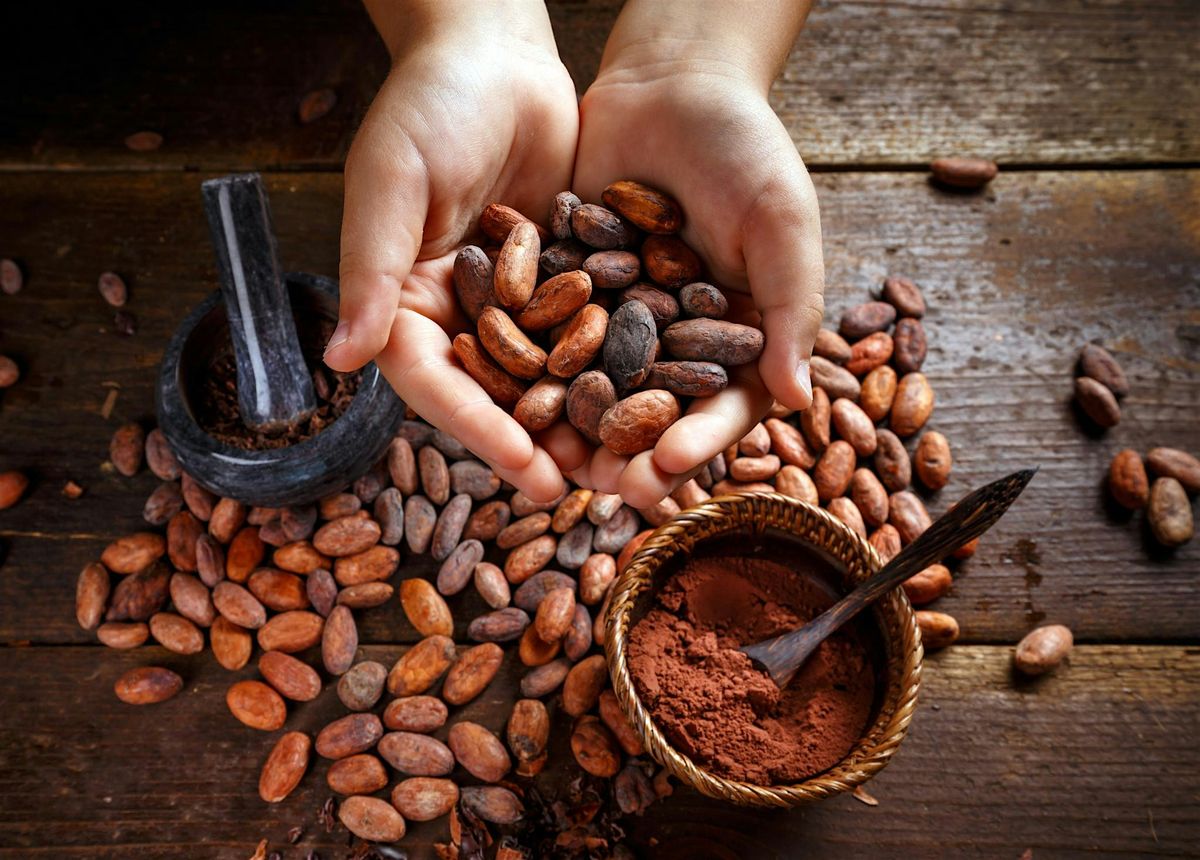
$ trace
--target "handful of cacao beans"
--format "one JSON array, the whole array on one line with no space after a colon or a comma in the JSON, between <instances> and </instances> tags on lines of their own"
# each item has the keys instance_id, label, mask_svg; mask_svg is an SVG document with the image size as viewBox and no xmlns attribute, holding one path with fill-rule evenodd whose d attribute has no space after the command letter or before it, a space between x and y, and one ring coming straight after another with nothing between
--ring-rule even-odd
<instances>
[{"instance_id":1,"label":"handful of cacao beans","mask_svg":"<svg viewBox=\"0 0 1200 860\"><path fill-rule=\"evenodd\" d=\"M633 181L616 181L603 191L603 205L585 203L568 191L555 196L549 233L509 207L493 202L482 213L481 228L496 247L465 246L454 263L454 284L461 307L477 331L456 335L453 348L464 368L498 404L511 410L515 419L531 433L545 429L564 417L591 443L625 456L649 450L683 412L689 399L714 395L728 385L728 368L756 361L765 344L759 328L724 320L730 306L720 288L700 280L703 273L700 257L677 236L684 219L678 203L662 192Z\"/></svg>"}]
</instances>

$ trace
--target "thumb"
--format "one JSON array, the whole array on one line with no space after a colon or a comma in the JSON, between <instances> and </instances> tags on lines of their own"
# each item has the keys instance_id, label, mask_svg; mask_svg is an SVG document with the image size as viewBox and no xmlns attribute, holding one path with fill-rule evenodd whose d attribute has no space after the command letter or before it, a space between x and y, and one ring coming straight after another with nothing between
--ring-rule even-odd
<instances>
[{"instance_id":1,"label":"thumb","mask_svg":"<svg viewBox=\"0 0 1200 860\"><path fill-rule=\"evenodd\" d=\"M405 135L397 136L394 127L385 135L378 132L379 123L365 123L354 142L346 162L344 208L341 238L339 322L326 347L325 362L335 370L346 371L356 369L376 357L386 345L400 298L402 284L410 272L420 248L429 200L428 180L424 162L412 141Z\"/></svg>"},{"instance_id":2,"label":"thumb","mask_svg":"<svg viewBox=\"0 0 1200 860\"><path fill-rule=\"evenodd\" d=\"M812 397L809 362L824 313L824 271L818 206L812 185L797 156L798 175L780 187L769 189L759 198L747 221L743 243L747 274L754 303L761 313L765 347L759 361L760 376L772 396L787 408L801 410L809 407Z\"/></svg>"}]
</instances>

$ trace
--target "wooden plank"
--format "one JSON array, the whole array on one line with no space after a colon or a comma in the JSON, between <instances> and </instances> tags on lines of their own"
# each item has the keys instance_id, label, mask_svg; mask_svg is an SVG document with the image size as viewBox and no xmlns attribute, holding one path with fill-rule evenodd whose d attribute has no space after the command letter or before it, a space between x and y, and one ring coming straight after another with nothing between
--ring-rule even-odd
<instances>
[{"instance_id":1,"label":"wooden plank","mask_svg":"<svg viewBox=\"0 0 1200 860\"><path fill-rule=\"evenodd\" d=\"M903 4L858 0L818 5L771 99L810 165L922 165L940 154L974 152L1011 164L1072 164L1194 162L1200 159L1200 115L1185 108L1200 99L1200 66L1194 41L1200 10L1187 0L1098 4L1075 0L994 4L976 0L917 0ZM0 151L0 167L207 169L340 167L355 129L388 70L388 58L357 0L310 0L302 5L207 3L203 9L138 2L84 11L65 27L52 7L21 4L5 10L4 31L12 34L9 64L21 81L0 94L0 114L8 120ZM549 4L561 56L582 92L593 78L621 0L563 0ZM327 86L335 88L340 102L330 115L306 127L296 120L297 103L308 90ZM146 129L162 133L165 143L154 153L132 153L122 145L127 134Z\"/></svg>"},{"instance_id":2,"label":"wooden plank","mask_svg":"<svg viewBox=\"0 0 1200 860\"><path fill-rule=\"evenodd\" d=\"M1008 647L953 647L928 661L920 711L894 762L867 786L880 805L870 808L847 796L788 813L732 808L682 789L638 819L626 820L638 856L791 858L801 842L807 857L1016 857L1031 847L1035 856L1184 856L1200 837L1200 749L1191 740L1200 718L1200 651L1169 646L1079 647L1059 673L1036 682L1013 682ZM280 849L291 826L305 827L302 849L318 848L327 858L341 856L346 833L324 834L312 817L326 796L324 762L317 762L293 797L270 808L256 797L257 772L274 739L235 723L222 698L231 677L206 657L184 659L154 651L118 655L95 648L36 648L0 650L0 680L11 695L0 713L0 857L115 858L138 852L164 858L248 857L261 837ZM153 662L178 667L187 679L186 691L166 704L138 710L115 700L110 685L127 667ZM502 728L516 673L509 656L502 676L481 698L451 716ZM336 698L328 692L316 701L293 709L288 727L312 732L340 713ZM432 856L431 843L445 838L445 820L414 827L404 845L414 859ZM566 751L557 751L539 782L566 780L578 771ZM391 661L399 648L371 647L364 656ZM556 733L568 722L557 714Z\"/></svg>"},{"instance_id":3,"label":"wooden plank","mask_svg":"<svg viewBox=\"0 0 1200 860\"><path fill-rule=\"evenodd\" d=\"M1001 176L987 196L943 195L912 174L818 176L826 240L830 321L893 271L917 277L928 293L931 348L927 368L939 396L933 422L951 441L957 463L951 484L929 502L936 513L971 487L1016 468L1040 463L1042 473L973 559L962 566L953 592L940 606L958 616L969 641L1013 641L1042 618L1070 624L1084 641L1113 639L1195 641L1200 635L1200 598L1194 586L1200 543L1167 555L1152 549L1138 518L1122 518L1107 510L1101 485L1110 456L1121 447L1197 446L1194 417L1199 404L1200 244L1195 202L1200 196L1200 172L1039 173ZM212 286L215 277L199 204L200 175L2 176L0 190L11 204L0 212L0 232L27 264L29 284L17 297L0 297L0 351L15 355L27 373L21 384L0 394L0 468L26 467L36 480L28 499L0 515L0 542L9 545L0 584L0 641L83 642L89 638L74 627L70 605L73 577L113 537L140 527L140 507L156 482L147 473L129 481L104 469L109 436L120 421L152 418L155 363L176 321ZM330 274L336 267L341 178L330 173L268 176L284 262L293 268ZM1085 432L1069 408L1071 367L1078 344L1095 337L1116 348L1134 381L1123 424L1099 439ZM111 267L128 276L141 330L131 339L107 332L108 312L95 291L96 273ZM364 620L367 641L391 641L405 629L394 612ZM98 416L107 380L121 384L120 397L109 421ZM69 477L88 488L83 500L67 503L58 492ZM477 603L457 610L466 619Z\"/></svg>"}]
</instances>

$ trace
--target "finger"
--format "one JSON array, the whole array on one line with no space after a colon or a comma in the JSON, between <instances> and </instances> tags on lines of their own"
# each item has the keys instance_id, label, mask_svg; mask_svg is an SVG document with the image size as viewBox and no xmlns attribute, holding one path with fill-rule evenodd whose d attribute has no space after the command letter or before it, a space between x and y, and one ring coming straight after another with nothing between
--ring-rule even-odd
<instances>
[{"instance_id":1,"label":"finger","mask_svg":"<svg viewBox=\"0 0 1200 860\"><path fill-rule=\"evenodd\" d=\"M596 491L611 494L617 493L621 474L628 463L629 458L614 453L604 447L599 447L590 459L588 475Z\"/></svg>"},{"instance_id":2,"label":"finger","mask_svg":"<svg viewBox=\"0 0 1200 860\"><path fill-rule=\"evenodd\" d=\"M428 179L420 153L407 137L368 117L355 140L346 164L343 223L341 237L339 322L326 347L325 360L330 367L344 371L356 369L377 356L386 346L403 285L419 252L428 205Z\"/></svg>"},{"instance_id":3,"label":"finger","mask_svg":"<svg viewBox=\"0 0 1200 860\"><path fill-rule=\"evenodd\" d=\"M527 465L518 469L508 469L485 460L500 478L512 484L534 502L547 502L555 500L563 494L565 486L561 471L548 452L535 446L533 456Z\"/></svg>"},{"instance_id":4,"label":"finger","mask_svg":"<svg viewBox=\"0 0 1200 860\"><path fill-rule=\"evenodd\" d=\"M559 421L546 430L539 433L536 439L537 444L546 450L556 463L562 472L569 474L578 470L586 464L593 449L575 428L565 421Z\"/></svg>"},{"instance_id":5,"label":"finger","mask_svg":"<svg viewBox=\"0 0 1200 860\"><path fill-rule=\"evenodd\" d=\"M674 474L664 471L655 464L653 452L647 451L634 456L621 474L619 485L619 493L626 502L633 507L641 509L652 507L696 474L703 464L683 474Z\"/></svg>"},{"instance_id":6,"label":"finger","mask_svg":"<svg viewBox=\"0 0 1200 860\"><path fill-rule=\"evenodd\" d=\"M454 363L451 345L446 333L433 321L411 310L401 309L395 313L387 346L375 359L381 371L409 406L431 424L451 434L479 456L505 470L520 470L528 466L534 457L534 446L528 434L512 417L496 406L476 381Z\"/></svg>"},{"instance_id":7,"label":"finger","mask_svg":"<svg viewBox=\"0 0 1200 860\"><path fill-rule=\"evenodd\" d=\"M744 252L751 292L762 315L761 325L765 336L765 348L758 363L763 382L776 400L793 409L806 409L811 402L811 383L808 364L823 316L824 271L818 206L811 183L797 155L793 175L760 197L748 219L744 235Z\"/></svg>"},{"instance_id":8,"label":"finger","mask_svg":"<svg viewBox=\"0 0 1200 860\"><path fill-rule=\"evenodd\" d=\"M765 415L771 404L772 397L759 377L755 366L747 365L732 370L730 386L714 396L695 400L685 415L667 429L654 448L653 457L655 466L667 474L682 475L704 464L739 440Z\"/></svg>"}]
</instances>

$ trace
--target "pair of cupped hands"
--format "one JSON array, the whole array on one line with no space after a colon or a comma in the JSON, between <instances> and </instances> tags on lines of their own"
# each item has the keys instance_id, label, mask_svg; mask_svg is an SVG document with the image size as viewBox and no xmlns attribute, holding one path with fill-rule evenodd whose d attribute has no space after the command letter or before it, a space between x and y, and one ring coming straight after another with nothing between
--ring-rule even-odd
<instances>
[{"instance_id":1,"label":"pair of cupped hands","mask_svg":"<svg viewBox=\"0 0 1200 860\"><path fill-rule=\"evenodd\" d=\"M634 507L651 507L748 431L775 402L800 410L811 402L808 360L823 314L823 268L818 210L811 180L788 134L768 103L766 83L719 61L652 62L625 58L610 45L598 76L580 102L546 25L531 32L465 34L421 39L417 45L391 44L395 63L360 128L346 162L340 281L340 318L324 359L335 370L350 371L373 359L402 398L425 419L456 438L533 500L548 501L562 493L565 474L583 487L620 495ZM451 276L455 252L473 238L480 212L488 202L502 202L544 224L555 193L571 188L584 202L598 202L606 184L627 177L661 189L678 199L686 216L682 237L705 260L710 278L730 297L730 319L760 325L766 345L758 363L731 369L729 387L712 398L697 399L651 450L628 458L591 445L565 421L531 436L455 362L450 340L469 323L458 307Z\"/></svg>"}]
</instances>

